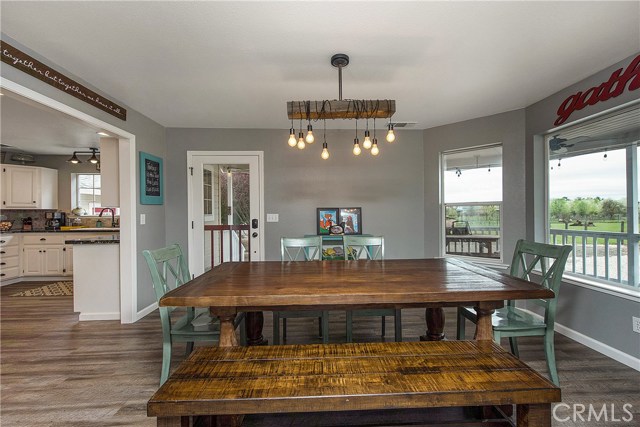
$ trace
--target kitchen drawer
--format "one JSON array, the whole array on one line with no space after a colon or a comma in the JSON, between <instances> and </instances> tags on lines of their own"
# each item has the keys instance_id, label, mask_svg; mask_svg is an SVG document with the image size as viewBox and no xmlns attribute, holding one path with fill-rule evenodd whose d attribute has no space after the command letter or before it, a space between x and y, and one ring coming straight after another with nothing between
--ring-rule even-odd
<instances>
[{"instance_id":1,"label":"kitchen drawer","mask_svg":"<svg viewBox=\"0 0 640 427\"><path fill-rule=\"evenodd\" d=\"M64 234L46 233L40 234L26 234L22 236L24 245L47 245L51 244L64 245Z\"/></svg>"},{"instance_id":2,"label":"kitchen drawer","mask_svg":"<svg viewBox=\"0 0 640 427\"><path fill-rule=\"evenodd\" d=\"M19 254L19 248L18 244L13 246L3 246L0 250L0 258L2 258L14 256L18 256Z\"/></svg>"},{"instance_id":3,"label":"kitchen drawer","mask_svg":"<svg viewBox=\"0 0 640 427\"><path fill-rule=\"evenodd\" d=\"M15 256L13 257L0 257L0 270L5 271L3 270L8 269L14 267L19 267L19 257Z\"/></svg>"},{"instance_id":4,"label":"kitchen drawer","mask_svg":"<svg viewBox=\"0 0 640 427\"><path fill-rule=\"evenodd\" d=\"M11 246L20 244L19 243L19 236L8 234L4 234L0 235L0 247Z\"/></svg>"},{"instance_id":5,"label":"kitchen drawer","mask_svg":"<svg viewBox=\"0 0 640 427\"><path fill-rule=\"evenodd\" d=\"M0 280L6 280L15 278L19 276L19 267L17 266L15 267L7 268L5 269L3 268L0 273Z\"/></svg>"}]
</instances>

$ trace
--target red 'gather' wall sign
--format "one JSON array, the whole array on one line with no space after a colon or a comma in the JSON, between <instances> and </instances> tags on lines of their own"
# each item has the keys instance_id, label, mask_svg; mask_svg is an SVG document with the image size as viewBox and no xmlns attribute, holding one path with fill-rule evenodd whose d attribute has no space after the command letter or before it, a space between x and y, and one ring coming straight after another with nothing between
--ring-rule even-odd
<instances>
[{"instance_id":1,"label":"red 'gather' wall sign","mask_svg":"<svg viewBox=\"0 0 640 427\"><path fill-rule=\"evenodd\" d=\"M612 73L609 80L596 87L593 87L584 92L578 92L565 99L557 110L558 117L554 123L557 126L563 124L574 111L580 110L589 105L593 105L601 101L605 101L618 96L623 93L629 82L628 90L632 91L640 88L640 54L624 69L620 68Z\"/></svg>"}]
</instances>

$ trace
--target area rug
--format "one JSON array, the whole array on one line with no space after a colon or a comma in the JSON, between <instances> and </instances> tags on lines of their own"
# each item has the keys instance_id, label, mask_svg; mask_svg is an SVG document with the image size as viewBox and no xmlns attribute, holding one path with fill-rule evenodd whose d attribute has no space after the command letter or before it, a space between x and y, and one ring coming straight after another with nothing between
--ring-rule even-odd
<instances>
[{"instance_id":1,"label":"area rug","mask_svg":"<svg viewBox=\"0 0 640 427\"><path fill-rule=\"evenodd\" d=\"M10 295L12 296L25 297L29 297L33 296L37 297L50 296L73 296L73 282L67 281L60 281L35 288L21 292Z\"/></svg>"}]
</instances>

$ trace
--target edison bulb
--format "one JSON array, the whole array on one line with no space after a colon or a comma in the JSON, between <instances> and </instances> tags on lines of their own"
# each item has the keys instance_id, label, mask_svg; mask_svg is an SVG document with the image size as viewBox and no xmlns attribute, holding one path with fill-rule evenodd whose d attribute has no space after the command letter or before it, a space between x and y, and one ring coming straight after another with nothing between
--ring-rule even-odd
<instances>
[{"instance_id":1,"label":"edison bulb","mask_svg":"<svg viewBox=\"0 0 640 427\"><path fill-rule=\"evenodd\" d=\"M299 133L298 143L297 141L297 146L299 149L303 149L305 148L305 144L304 137L302 132Z\"/></svg>"},{"instance_id":2,"label":"edison bulb","mask_svg":"<svg viewBox=\"0 0 640 427\"><path fill-rule=\"evenodd\" d=\"M365 136L363 142L363 148L368 149L370 149L372 146L372 142L370 138L370 134L368 130L366 131L365 132Z\"/></svg>"},{"instance_id":3,"label":"edison bulb","mask_svg":"<svg viewBox=\"0 0 640 427\"><path fill-rule=\"evenodd\" d=\"M394 131L392 127L390 127L386 136L386 138L387 142L391 143L395 141L395 135Z\"/></svg>"},{"instance_id":4,"label":"edison bulb","mask_svg":"<svg viewBox=\"0 0 640 427\"><path fill-rule=\"evenodd\" d=\"M326 160L328 159L330 155L328 150L325 146L322 151L321 156L322 159Z\"/></svg>"},{"instance_id":5,"label":"edison bulb","mask_svg":"<svg viewBox=\"0 0 640 427\"><path fill-rule=\"evenodd\" d=\"M307 127L308 132L306 136L305 141L310 144L312 144L315 140L313 133L312 126L309 124Z\"/></svg>"},{"instance_id":6,"label":"edison bulb","mask_svg":"<svg viewBox=\"0 0 640 427\"><path fill-rule=\"evenodd\" d=\"M290 131L290 135L288 141L288 145L291 147L295 147L297 143L295 135L295 132L293 128L291 128Z\"/></svg>"},{"instance_id":7,"label":"edison bulb","mask_svg":"<svg viewBox=\"0 0 640 427\"><path fill-rule=\"evenodd\" d=\"M374 140L374 142L371 149L371 153L373 156L377 156L379 154L379 150L378 146L377 141Z\"/></svg>"},{"instance_id":8,"label":"edison bulb","mask_svg":"<svg viewBox=\"0 0 640 427\"><path fill-rule=\"evenodd\" d=\"M353 154L357 156L360 155L362 150L361 150L358 139L356 138L354 141Z\"/></svg>"}]
</instances>

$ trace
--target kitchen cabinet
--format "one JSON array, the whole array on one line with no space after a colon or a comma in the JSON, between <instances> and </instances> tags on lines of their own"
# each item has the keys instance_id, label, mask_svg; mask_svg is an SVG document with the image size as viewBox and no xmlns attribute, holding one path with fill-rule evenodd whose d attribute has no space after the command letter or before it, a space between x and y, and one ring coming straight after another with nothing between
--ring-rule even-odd
<instances>
[{"instance_id":1,"label":"kitchen cabinet","mask_svg":"<svg viewBox=\"0 0 640 427\"><path fill-rule=\"evenodd\" d=\"M65 253L64 236L61 234L43 233L36 233L23 236L22 265L22 276L60 276L65 275Z\"/></svg>"},{"instance_id":2,"label":"kitchen cabinet","mask_svg":"<svg viewBox=\"0 0 640 427\"><path fill-rule=\"evenodd\" d=\"M36 209L58 209L58 171L54 169L30 166L8 165L2 165L2 184L1 188L2 204L2 209L23 209L27 208Z\"/></svg>"},{"instance_id":3,"label":"kitchen cabinet","mask_svg":"<svg viewBox=\"0 0 640 427\"><path fill-rule=\"evenodd\" d=\"M20 276L20 235L2 234L0 237L0 281L10 280Z\"/></svg>"},{"instance_id":4,"label":"kitchen cabinet","mask_svg":"<svg viewBox=\"0 0 640 427\"><path fill-rule=\"evenodd\" d=\"M120 206L119 187L119 141L115 138L103 138L100 138L100 164L101 186L101 206L106 207L116 207Z\"/></svg>"}]
</instances>

